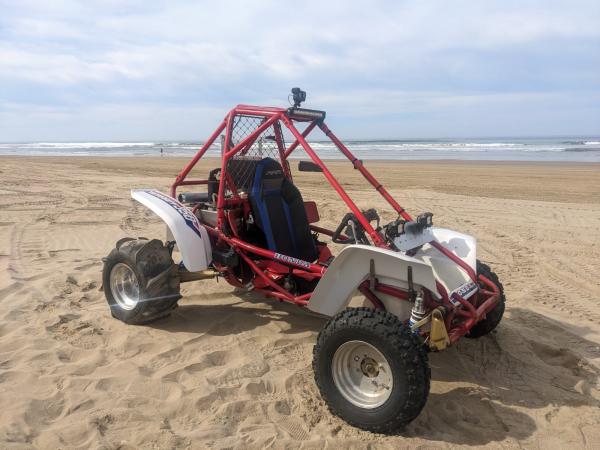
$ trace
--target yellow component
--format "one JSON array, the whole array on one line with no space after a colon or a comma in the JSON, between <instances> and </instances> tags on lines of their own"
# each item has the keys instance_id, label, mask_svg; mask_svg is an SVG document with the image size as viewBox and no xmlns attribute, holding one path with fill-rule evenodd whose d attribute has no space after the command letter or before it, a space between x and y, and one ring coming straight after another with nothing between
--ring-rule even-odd
<instances>
[{"instance_id":1,"label":"yellow component","mask_svg":"<svg viewBox=\"0 0 600 450\"><path fill-rule=\"evenodd\" d=\"M411 327L411 331L414 332L423 326L430 322L431 318L431 314L429 314L419 321L414 323Z\"/></svg>"},{"instance_id":2,"label":"yellow component","mask_svg":"<svg viewBox=\"0 0 600 450\"><path fill-rule=\"evenodd\" d=\"M432 350L442 350L449 346L450 340L446 328L441 308L437 308L432 311L431 316L431 326L429 338L429 345Z\"/></svg>"}]
</instances>

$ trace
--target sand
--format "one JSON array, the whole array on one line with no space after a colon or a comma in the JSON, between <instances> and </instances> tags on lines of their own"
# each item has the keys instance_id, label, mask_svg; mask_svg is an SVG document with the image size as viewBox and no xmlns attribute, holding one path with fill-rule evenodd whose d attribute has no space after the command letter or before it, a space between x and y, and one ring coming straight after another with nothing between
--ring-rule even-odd
<instances>
[{"instance_id":1,"label":"sand","mask_svg":"<svg viewBox=\"0 0 600 450\"><path fill-rule=\"evenodd\" d=\"M272 302L252 293L238 294L222 280L183 284L183 298L172 316L147 326L127 326L111 317L100 288L101 258L124 236L165 237L162 222L128 197L130 187L153 187L166 190L184 160L139 158L5 158L0 158L0 448L406 448L491 447L514 448L600 448L600 165L442 162L376 163L369 165L409 211L432 211L436 224L474 234L479 240L479 256L493 266L503 280L508 300L505 318L496 332L478 340L463 339L454 347L430 357L433 379L429 401L418 419L396 436L375 435L352 428L328 412L315 387L310 366L313 343L323 321L294 306ZM316 172L297 179L306 199L317 200L326 225L335 226L346 210ZM361 206L384 206L350 167L333 164Z\"/></svg>"}]
</instances>

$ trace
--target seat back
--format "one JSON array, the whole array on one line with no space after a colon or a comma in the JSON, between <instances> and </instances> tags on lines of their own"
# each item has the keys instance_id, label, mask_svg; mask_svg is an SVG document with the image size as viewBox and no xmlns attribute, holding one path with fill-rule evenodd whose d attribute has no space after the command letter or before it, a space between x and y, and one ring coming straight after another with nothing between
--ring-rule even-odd
<instances>
[{"instance_id":1,"label":"seat back","mask_svg":"<svg viewBox=\"0 0 600 450\"><path fill-rule=\"evenodd\" d=\"M299 191L285 175L280 164L272 158L264 158L256 166L252 188L250 192L250 200L256 225L264 232L268 248L271 250L307 261L314 261L318 254L314 240L311 234L302 196Z\"/></svg>"}]
</instances>

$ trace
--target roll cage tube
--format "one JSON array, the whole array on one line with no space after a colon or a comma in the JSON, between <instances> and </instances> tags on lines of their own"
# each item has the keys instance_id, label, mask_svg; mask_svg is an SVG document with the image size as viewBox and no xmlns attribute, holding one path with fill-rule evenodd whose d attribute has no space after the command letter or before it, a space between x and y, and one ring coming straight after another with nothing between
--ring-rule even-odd
<instances>
[{"instance_id":1,"label":"roll cage tube","mask_svg":"<svg viewBox=\"0 0 600 450\"><path fill-rule=\"evenodd\" d=\"M315 164L319 166L329 183L341 197L375 245L382 248L390 248L382 237L375 229L305 139L318 126L337 148L352 164L398 214L405 220L410 221L412 218L366 168L337 137L325 123L323 117L314 119L300 118L293 114L294 108L263 107L246 105L239 105L230 111L218 127L195 156L178 175L171 188L171 196L176 197L177 186L209 183L208 180L185 180L188 174L210 147L221 133L225 130L225 143L221 161L221 173L227 178L227 163L234 156L249 146L270 126L282 122L294 136L295 140L287 149L283 148L283 144L279 130L276 135L280 158L282 167L287 167L287 159L297 147L301 146ZM234 118L239 115L246 115L263 118L262 124L231 149L231 136ZM471 267L436 241L431 241L431 245L462 268L474 282L478 281L477 275ZM227 203L224 197L226 183L220 183L217 204L217 227L220 231L225 222L224 209ZM294 122L308 122L306 129L301 133L296 127ZM227 184L236 186L228 180ZM486 284L485 280L478 278ZM237 192L232 193L237 197Z\"/></svg>"},{"instance_id":2,"label":"roll cage tube","mask_svg":"<svg viewBox=\"0 0 600 450\"><path fill-rule=\"evenodd\" d=\"M371 238L374 244L380 247L388 248L388 246L376 230L371 225L354 202L348 195L343 188L308 143L305 138L296 128L288 117L284 115L282 121L298 141L307 154L310 156L314 163L318 165L322 170L324 175L346 204L355 215L363 228Z\"/></svg>"}]
</instances>

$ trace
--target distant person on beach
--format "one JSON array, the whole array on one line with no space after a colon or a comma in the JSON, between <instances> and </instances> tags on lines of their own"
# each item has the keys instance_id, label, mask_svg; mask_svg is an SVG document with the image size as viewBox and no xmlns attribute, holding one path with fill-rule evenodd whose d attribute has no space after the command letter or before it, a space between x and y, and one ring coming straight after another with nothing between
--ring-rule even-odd
<instances>
[{"instance_id":1,"label":"distant person on beach","mask_svg":"<svg viewBox=\"0 0 600 450\"><path fill-rule=\"evenodd\" d=\"M160 152L162 158L163 155L163 150L162 146Z\"/></svg>"}]
</instances>

